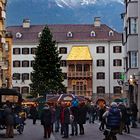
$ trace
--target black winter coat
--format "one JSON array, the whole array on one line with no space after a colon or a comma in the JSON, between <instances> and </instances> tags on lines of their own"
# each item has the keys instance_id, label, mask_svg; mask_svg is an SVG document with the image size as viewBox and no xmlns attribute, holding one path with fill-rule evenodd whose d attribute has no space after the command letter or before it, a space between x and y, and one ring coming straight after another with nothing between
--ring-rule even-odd
<instances>
[{"instance_id":1,"label":"black winter coat","mask_svg":"<svg viewBox=\"0 0 140 140\"><path fill-rule=\"evenodd\" d=\"M41 114L41 124L45 126L50 126L51 124L52 117L51 110L49 109L43 109L42 113Z\"/></svg>"},{"instance_id":2,"label":"black winter coat","mask_svg":"<svg viewBox=\"0 0 140 140\"><path fill-rule=\"evenodd\" d=\"M86 122L87 111L88 111L86 106L81 106L80 108L79 106L78 117L78 124L85 124Z\"/></svg>"}]
</instances>

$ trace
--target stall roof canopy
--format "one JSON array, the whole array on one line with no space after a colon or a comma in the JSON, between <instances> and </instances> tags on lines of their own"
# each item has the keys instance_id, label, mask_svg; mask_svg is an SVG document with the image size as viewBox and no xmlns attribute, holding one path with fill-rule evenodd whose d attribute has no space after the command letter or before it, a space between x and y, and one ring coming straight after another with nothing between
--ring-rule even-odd
<instances>
[{"instance_id":1,"label":"stall roof canopy","mask_svg":"<svg viewBox=\"0 0 140 140\"><path fill-rule=\"evenodd\" d=\"M15 95L20 96L21 94L14 89L5 88L1 88L0 91L0 95Z\"/></svg>"},{"instance_id":2,"label":"stall roof canopy","mask_svg":"<svg viewBox=\"0 0 140 140\"><path fill-rule=\"evenodd\" d=\"M73 46L67 58L67 60L92 60L92 59L89 48L87 47L89 46Z\"/></svg>"}]
</instances>

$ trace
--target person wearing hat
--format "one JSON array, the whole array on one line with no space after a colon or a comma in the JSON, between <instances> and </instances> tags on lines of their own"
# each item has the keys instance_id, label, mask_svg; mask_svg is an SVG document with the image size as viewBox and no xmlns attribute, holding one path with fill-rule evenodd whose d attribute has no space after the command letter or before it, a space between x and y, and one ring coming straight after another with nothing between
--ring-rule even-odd
<instances>
[{"instance_id":1,"label":"person wearing hat","mask_svg":"<svg viewBox=\"0 0 140 140\"><path fill-rule=\"evenodd\" d=\"M116 135L119 131L121 120L121 112L118 107L116 102L112 102L110 106L109 110L108 110L103 114L103 118L107 119L106 120L106 128L111 130L113 133L111 133L115 136L113 137L116 137Z\"/></svg>"},{"instance_id":2,"label":"person wearing hat","mask_svg":"<svg viewBox=\"0 0 140 140\"><path fill-rule=\"evenodd\" d=\"M73 117L73 122L72 120L71 125L72 131L71 132L73 133L70 134L71 136L78 135L78 104L79 104L77 99L74 99L71 104L70 110L71 114Z\"/></svg>"},{"instance_id":3,"label":"person wearing hat","mask_svg":"<svg viewBox=\"0 0 140 140\"><path fill-rule=\"evenodd\" d=\"M41 120L41 124L43 125L44 131L44 138L50 138L51 134L51 123L52 117L51 119L52 116L50 108L48 105L45 105L41 114L41 118L40 116Z\"/></svg>"}]
</instances>

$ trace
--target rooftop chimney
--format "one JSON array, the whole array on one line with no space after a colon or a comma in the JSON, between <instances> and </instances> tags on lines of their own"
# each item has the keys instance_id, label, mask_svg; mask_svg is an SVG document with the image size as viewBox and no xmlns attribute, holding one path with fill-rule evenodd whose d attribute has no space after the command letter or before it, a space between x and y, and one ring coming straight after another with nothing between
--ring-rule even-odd
<instances>
[{"instance_id":1,"label":"rooftop chimney","mask_svg":"<svg viewBox=\"0 0 140 140\"><path fill-rule=\"evenodd\" d=\"M23 28L30 28L30 20L28 19L23 19Z\"/></svg>"},{"instance_id":2,"label":"rooftop chimney","mask_svg":"<svg viewBox=\"0 0 140 140\"><path fill-rule=\"evenodd\" d=\"M95 17L94 20L94 26L96 27L100 27L101 24L100 17Z\"/></svg>"}]
</instances>

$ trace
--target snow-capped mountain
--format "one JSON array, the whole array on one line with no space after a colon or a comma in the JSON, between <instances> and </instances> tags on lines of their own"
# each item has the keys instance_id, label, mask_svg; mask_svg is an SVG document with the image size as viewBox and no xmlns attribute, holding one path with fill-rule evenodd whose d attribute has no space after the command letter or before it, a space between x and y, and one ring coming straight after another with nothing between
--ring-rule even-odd
<instances>
[{"instance_id":1,"label":"snow-capped mountain","mask_svg":"<svg viewBox=\"0 0 140 140\"><path fill-rule=\"evenodd\" d=\"M91 5L98 4L108 4L112 2L117 2L123 4L123 0L55 0L55 2L56 2L58 6L63 7L63 6L74 7L86 5L90 5L93 4Z\"/></svg>"},{"instance_id":2,"label":"snow-capped mountain","mask_svg":"<svg viewBox=\"0 0 140 140\"><path fill-rule=\"evenodd\" d=\"M102 18L101 19L102 23L106 24L115 29L119 31L122 31L122 22L120 14L123 13L123 7L124 9L123 1L125 0L9 0L7 6L7 26L12 25L22 24L22 20L25 18L29 18L31 20L31 24L65 24L63 23L76 24L82 23L84 24L89 23L93 23L93 18L98 16Z\"/></svg>"}]
</instances>

